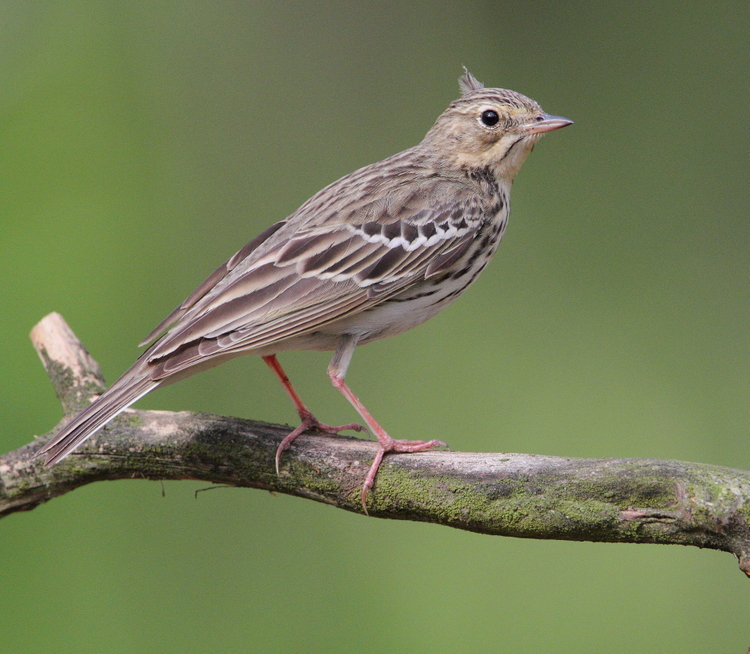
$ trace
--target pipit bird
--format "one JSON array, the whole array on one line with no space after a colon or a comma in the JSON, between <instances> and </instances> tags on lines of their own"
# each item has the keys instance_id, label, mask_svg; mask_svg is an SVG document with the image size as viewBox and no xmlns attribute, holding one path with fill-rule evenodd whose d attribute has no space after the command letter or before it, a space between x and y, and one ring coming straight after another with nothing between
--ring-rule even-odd
<instances>
[{"instance_id":1,"label":"pipit bird","mask_svg":"<svg viewBox=\"0 0 750 654\"><path fill-rule=\"evenodd\" d=\"M445 445L440 440L412 441L392 439L343 381L356 346L401 333L426 321L454 301L478 276L495 252L507 224L511 183L541 134L567 126L573 121L546 114L535 101L510 90L486 88L467 71L459 80L461 95L438 119L419 145L345 176L317 193L286 219L272 225L220 266L142 342L143 346L161 335L105 393L92 402L39 451L48 466L58 462L143 395L240 355L260 355L280 380L302 421L281 443L276 454L277 474L281 455L298 435L310 428L329 433L364 428L357 424L330 426L319 422L301 400L275 356L287 350L335 351L327 372L332 384L345 396L378 439L378 449L363 486L360 500L366 512L366 497L385 453L418 452Z\"/></svg>"}]
</instances>

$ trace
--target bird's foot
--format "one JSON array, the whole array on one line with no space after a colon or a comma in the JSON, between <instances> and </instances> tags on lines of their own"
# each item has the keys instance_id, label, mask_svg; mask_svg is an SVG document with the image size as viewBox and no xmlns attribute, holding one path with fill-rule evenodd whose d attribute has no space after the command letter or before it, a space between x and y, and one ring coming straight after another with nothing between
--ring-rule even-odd
<instances>
[{"instance_id":1,"label":"bird's foot","mask_svg":"<svg viewBox=\"0 0 750 654\"><path fill-rule=\"evenodd\" d=\"M301 424L283 439L277 449L275 458L276 474L280 475L280 458L282 453L291 446L291 444L299 435L308 430L315 430L327 434L336 435L345 430L353 430L359 432L365 431L369 433L369 430L364 426L358 423L353 423L337 426L333 426L322 423L310 412L300 412Z\"/></svg>"},{"instance_id":2,"label":"bird's foot","mask_svg":"<svg viewBox=\"0 0 750 654\"><path fill-rule=\"evenodd\" d=\"M374 460L369 470L362 490L361 499L363 509L365 514L369 515L367 510L366 501L368 491L373 487L376 476L384 455L388 453L410 453L419 452L439 447L447 447L447 444L442 441L433 439L429 441L414 441L393 439L384 432L377 433L378 441L378 449Z\"/></svg>"}]
</instances>

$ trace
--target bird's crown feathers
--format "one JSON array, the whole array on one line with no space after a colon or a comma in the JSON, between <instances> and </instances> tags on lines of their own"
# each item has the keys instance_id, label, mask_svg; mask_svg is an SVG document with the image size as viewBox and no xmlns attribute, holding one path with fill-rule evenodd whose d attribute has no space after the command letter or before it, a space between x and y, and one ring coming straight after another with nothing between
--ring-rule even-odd
<instances>
[{"instance_id":1,"label":"bird's crown feathers","mask_svg":"<svg viewBox=\"0 0 750 654\"><path fill-rule=\"evenodd\" d=\"M483 84L476 79L468 70L465 66L464 68L464 74L459 79L459 87L462 95L465 95L469 92L485 88Z\"/></svg>"}]
</instances>

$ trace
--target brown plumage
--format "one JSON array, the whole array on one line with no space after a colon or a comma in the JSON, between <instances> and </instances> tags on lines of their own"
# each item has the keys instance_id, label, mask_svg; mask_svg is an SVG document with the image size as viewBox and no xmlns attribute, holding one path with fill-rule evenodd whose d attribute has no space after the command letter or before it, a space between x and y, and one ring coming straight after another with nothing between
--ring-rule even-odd
<instances>
[{"instance_id":1,"label":"brown plumage","mask_svg":"<svg viewBox=\"0 0 750 654\"><path fill-rule=\"evenodd\" d=\"M289 217L271 226L218 268L144 340L144 345L169 330L141 355L135 364L102 395L63 428L40 452L48 466L62 459L125 408L150 391L243 354L259 354L276 373L298 410L302 423L279 447L276 460L298 434L311 426L329 432L360 426L329 427L318 422L301 402L275 357L277 352L295 349L336 350L328 372L332 382L351 402L378 439L380 447L362 490L363 505L384 453L420 451L443 444L438 441L394 441L371 416L343 381L355 345L394 335L420 324L447 306L474 281L496 249L507 223L511 182L541 134L568 125L571 121L545 114L535 102L513 91L485 88L467 71L459 80L463 96L451 104L417 146L345 176L317 193Z\"/></svg>"}]
</instances>

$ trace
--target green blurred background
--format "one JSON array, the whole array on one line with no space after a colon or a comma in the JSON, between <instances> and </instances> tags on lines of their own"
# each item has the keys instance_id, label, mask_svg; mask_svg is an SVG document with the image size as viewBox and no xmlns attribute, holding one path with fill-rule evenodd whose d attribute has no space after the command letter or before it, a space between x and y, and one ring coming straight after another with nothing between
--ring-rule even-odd
<instances>
[{"instance_id":1,"label":"green blurred background","mask_svg":"<svg viewBox=\"0 0 750 654\"><path fill-rule=\"evenodd\" d=\"M0 273L3 279L0 354L1 450L17 448L55 425L62 412L26 335L47 312L60 311L113 380L136 358L136 343L214 268L260 231L335 178L417 143L457 92L462 64L488 85L516 89L577 124L545 138L524 166L515 186L511 224L495 261L468 294L439 317L406 335L359 349L347 378L374 414L396 438L445 438L455 450L528 452L581 457L666 457L748 469L748 286L746 9L740 2L193 2L24 2L0 3ZM0 650L11 652L743 652L750 643L749 587L731 555L691 548L554 542L492 538L425 524L368 519L304 500L236 488L192 495L201 484L155 482L97 483L0 523ZM287 399L260 359L241 359L146 397L138 407L199 410L291 423L297 419ZM332 423L354 420L353 411L326 381L327 354L290 352L281 359L315 414Z\"/></svg>"}]
</instances>

